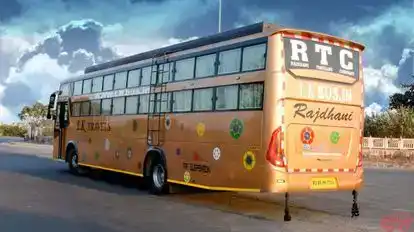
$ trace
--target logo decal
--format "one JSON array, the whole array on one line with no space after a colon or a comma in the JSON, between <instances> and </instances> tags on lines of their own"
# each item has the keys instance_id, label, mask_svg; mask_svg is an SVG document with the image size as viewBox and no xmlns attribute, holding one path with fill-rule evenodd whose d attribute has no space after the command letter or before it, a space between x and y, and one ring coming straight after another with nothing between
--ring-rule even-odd
<instances>
[{"instance_id":1,"label":"logo decal","mask_svg":"<svg viewBox=\"0 0 414 232\"><path fill-rule=\"evenodd\" d=\"M171 127L171 118L168 116L166 116L165 121L165 127L168 131Z\"/></svg>"},{"instance_id":2,"label":"logo decal","mask_svg":"<svg viewBox=\"0 0 414 232\"><path fill-rule=\"evenodd\" d=\"M185 171L184 174L184 181L187 183L189 183L191 179L190 172L189 171Z\"/></svg>"},{"instance_id":3,"label":"logo decal","mask_svg":"<svg viewBox=\"0 0 414 232\"><path fill-rule=\"evenodd\" d=\"M311 144L313 141L315 136L313 131L310 127L306 127L302 130L301 135L301 140L303 144Z\"/></svg>"},{"instance_id":4,"label":"logo decal","mask_svg":"<svg viewBox=\"0 0 414 232\"><path fill-rule=\"evenodd\" d=\"M255 165L256 161L254 153L252 151L249 151L245 152L245 153L243 157L243 162L245 169L249 171L253 169Z\"/></svg>"},{"instance_id":5,"label":"logo decal","mask_svg":"<svg viewBox=\"0 0 414 232\"><path fill-rule=\"evenodd\" d=\"M106 138L104 142L104 148L107 152L110 148L110 143L109 139Z\"/></svg>"},{"instance_id":6,"label":"logo decal","mask_svg":"<svg viewBox=\"0 0 414 232\"><path fill-rule=\"evenodd\" d=\"M94 156L95 160L97 160L101 157L100 156L99 152L95 152Z\"/></svg>"},{"instance_id":7,"label":"logo decal","mask_svg":"<svg viewBox=\"0 0 414 232\"><path fill-rule=\"evenodd\" d=\"M132 155L132 150L133 149L129 148L127 150L127 158L130 159L131 159Z\"/></svg>"},{"instance_id":8,"label":"logo decal","mask_svg":"<svg viewBox=\"0 0 414 232\"><path fill-rule=\"evenodd\" d=\"M219 147L215 147L213 150L213 157L215 160L219 160L221 155L221 151Z\"/></svg>"},{"instance_id":9,"label":"logo decal","mask_svg":"<svg viewBox=\"0 0 414 232\"><path fill-rule=\"evenodd\" d=\"M119 159L119 155L120 157L119 152L118 150L116 151L115 152L115 158L118 159Z\"/></svg>"},{"instance_id":10,"label":"logo decal","mask_svg":"<svg viewBox=\"0 0 414 232\"><path fill-rule=\"evenodd\" d=\"M205 131L205 124L200 122L200 123L197 124L197 129L196 127L197 133L197 135L200 137L204 135Z\"/></svg>"},{"instance_id":11,"label":"logo decal","mask_svg":"<svg viewBox=\"0 0 414 232\"><path fill-rule=\"evenodd\" d=\"M238 139L242 134L244 129L244 126L242 121L236 118L235 118L231 121L230 128L230 134L234 139Z\"/></svg>"},{"instance_id":12,"label":"logo decal","mask_svg":"<svg viewBox=\"0 0 414 232\"><path fill-rule=\"evenodd\" d=\"M330 136L330 139L331 143L336 144L337 144L340 138L340 134L336 131L333 131Z\"/></svg>"}]
</instances>

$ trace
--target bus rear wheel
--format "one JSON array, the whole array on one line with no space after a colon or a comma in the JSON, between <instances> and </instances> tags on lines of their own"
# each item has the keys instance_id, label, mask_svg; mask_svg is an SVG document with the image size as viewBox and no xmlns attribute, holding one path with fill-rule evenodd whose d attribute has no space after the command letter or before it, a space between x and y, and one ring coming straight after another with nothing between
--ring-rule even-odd
<instances>
[{"instance_id":1,"label":"bus rear wheel","mask_svg":"<svg viewBox=\"0 0 414 232\"><path fill-rule=\"evenodd\" d=\"M164 194L168 193L169 185L168 187L167 178L167 170L165 166L161 161L159 158L156 158L150 161L150 170L149 175L147 178L149 186L149 191L151 194L158 195Z\"/></svg>"}]
</instances>

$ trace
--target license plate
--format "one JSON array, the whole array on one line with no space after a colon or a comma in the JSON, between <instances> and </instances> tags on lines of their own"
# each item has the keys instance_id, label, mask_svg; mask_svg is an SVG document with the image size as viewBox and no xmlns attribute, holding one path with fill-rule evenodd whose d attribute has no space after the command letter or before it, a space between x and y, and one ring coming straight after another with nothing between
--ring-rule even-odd
<instances>
[{"instance_id":1,"label":"license plate","mask_svg":"<svg viewBox=\"0 0 414 232\"><path fill-rule=\"evenodd\" d=\"M336 189L337 189L337 182L336 178L332 177L333 178L312 178L310 185L311 189L316 190Z\"/></svg>"}]
</instances>

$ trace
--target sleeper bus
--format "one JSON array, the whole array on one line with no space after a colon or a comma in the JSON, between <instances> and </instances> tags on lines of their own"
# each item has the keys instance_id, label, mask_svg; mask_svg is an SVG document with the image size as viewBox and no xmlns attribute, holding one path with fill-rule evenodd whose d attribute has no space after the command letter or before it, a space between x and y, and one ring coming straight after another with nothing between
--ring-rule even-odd
<instances>
[{"instance_id":1,"label":"sleeper bus","mask_svg":"<svg viewBox=\"0 0 414 232\"><path fill-rule=\"evenodd\" d=\"M351 191L353 196L352 216L359 216L357 194L363 183L362 144L364 114L363 105L364 93L362 74L361 54L364 49L363 45L326 34L310 31L282 27L262 22L100 64L87 67L82 75L64 80L57 91L51 94L49 101L48 118L54 119L55 127L53 157L68 163L69 169L77 174L86 169L100 169L143 177L151 194L168 193L171 183L213 190L281 193L285 195L285 221L290 220L288 203L289 193L311 191Z\"/></svg>"}]
</instances>

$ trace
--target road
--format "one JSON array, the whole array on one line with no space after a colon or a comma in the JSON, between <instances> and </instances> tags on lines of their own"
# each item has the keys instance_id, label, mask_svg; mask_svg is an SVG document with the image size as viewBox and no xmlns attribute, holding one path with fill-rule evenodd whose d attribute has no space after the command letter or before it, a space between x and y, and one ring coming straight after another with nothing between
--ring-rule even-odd
<instances>
[{"instance_id":1,"label":"road","mask_svg":"<svg viewBox=\"0 0 414 232\"><path fill-rule=\"evenodd\" d=\"M95 174L87 177L77 177L67 173L65 164L46 159L48 151L46 147L35 148L0 145L0 182L2 186L0 193L0 220L2 231L83 231L189 231L193 232L246 231L307 231L311 232L316 231L381 231L379 223L380 218L395 211L405 211L414 214L414 172L389 170L366 170L366 185L360 196L361 216L357 219L350 219L351 198L350 193L327 193L293 196L292 221L287 223L282 221L282 198L278 199L273 196L264 195L259 201L237 195L232 197L226 193L193 192L179 193L164 197L151 196L135 187L138 179L123 176ZM273 203L266 202L270 197Z\"/></svg>"}]
</instances>

